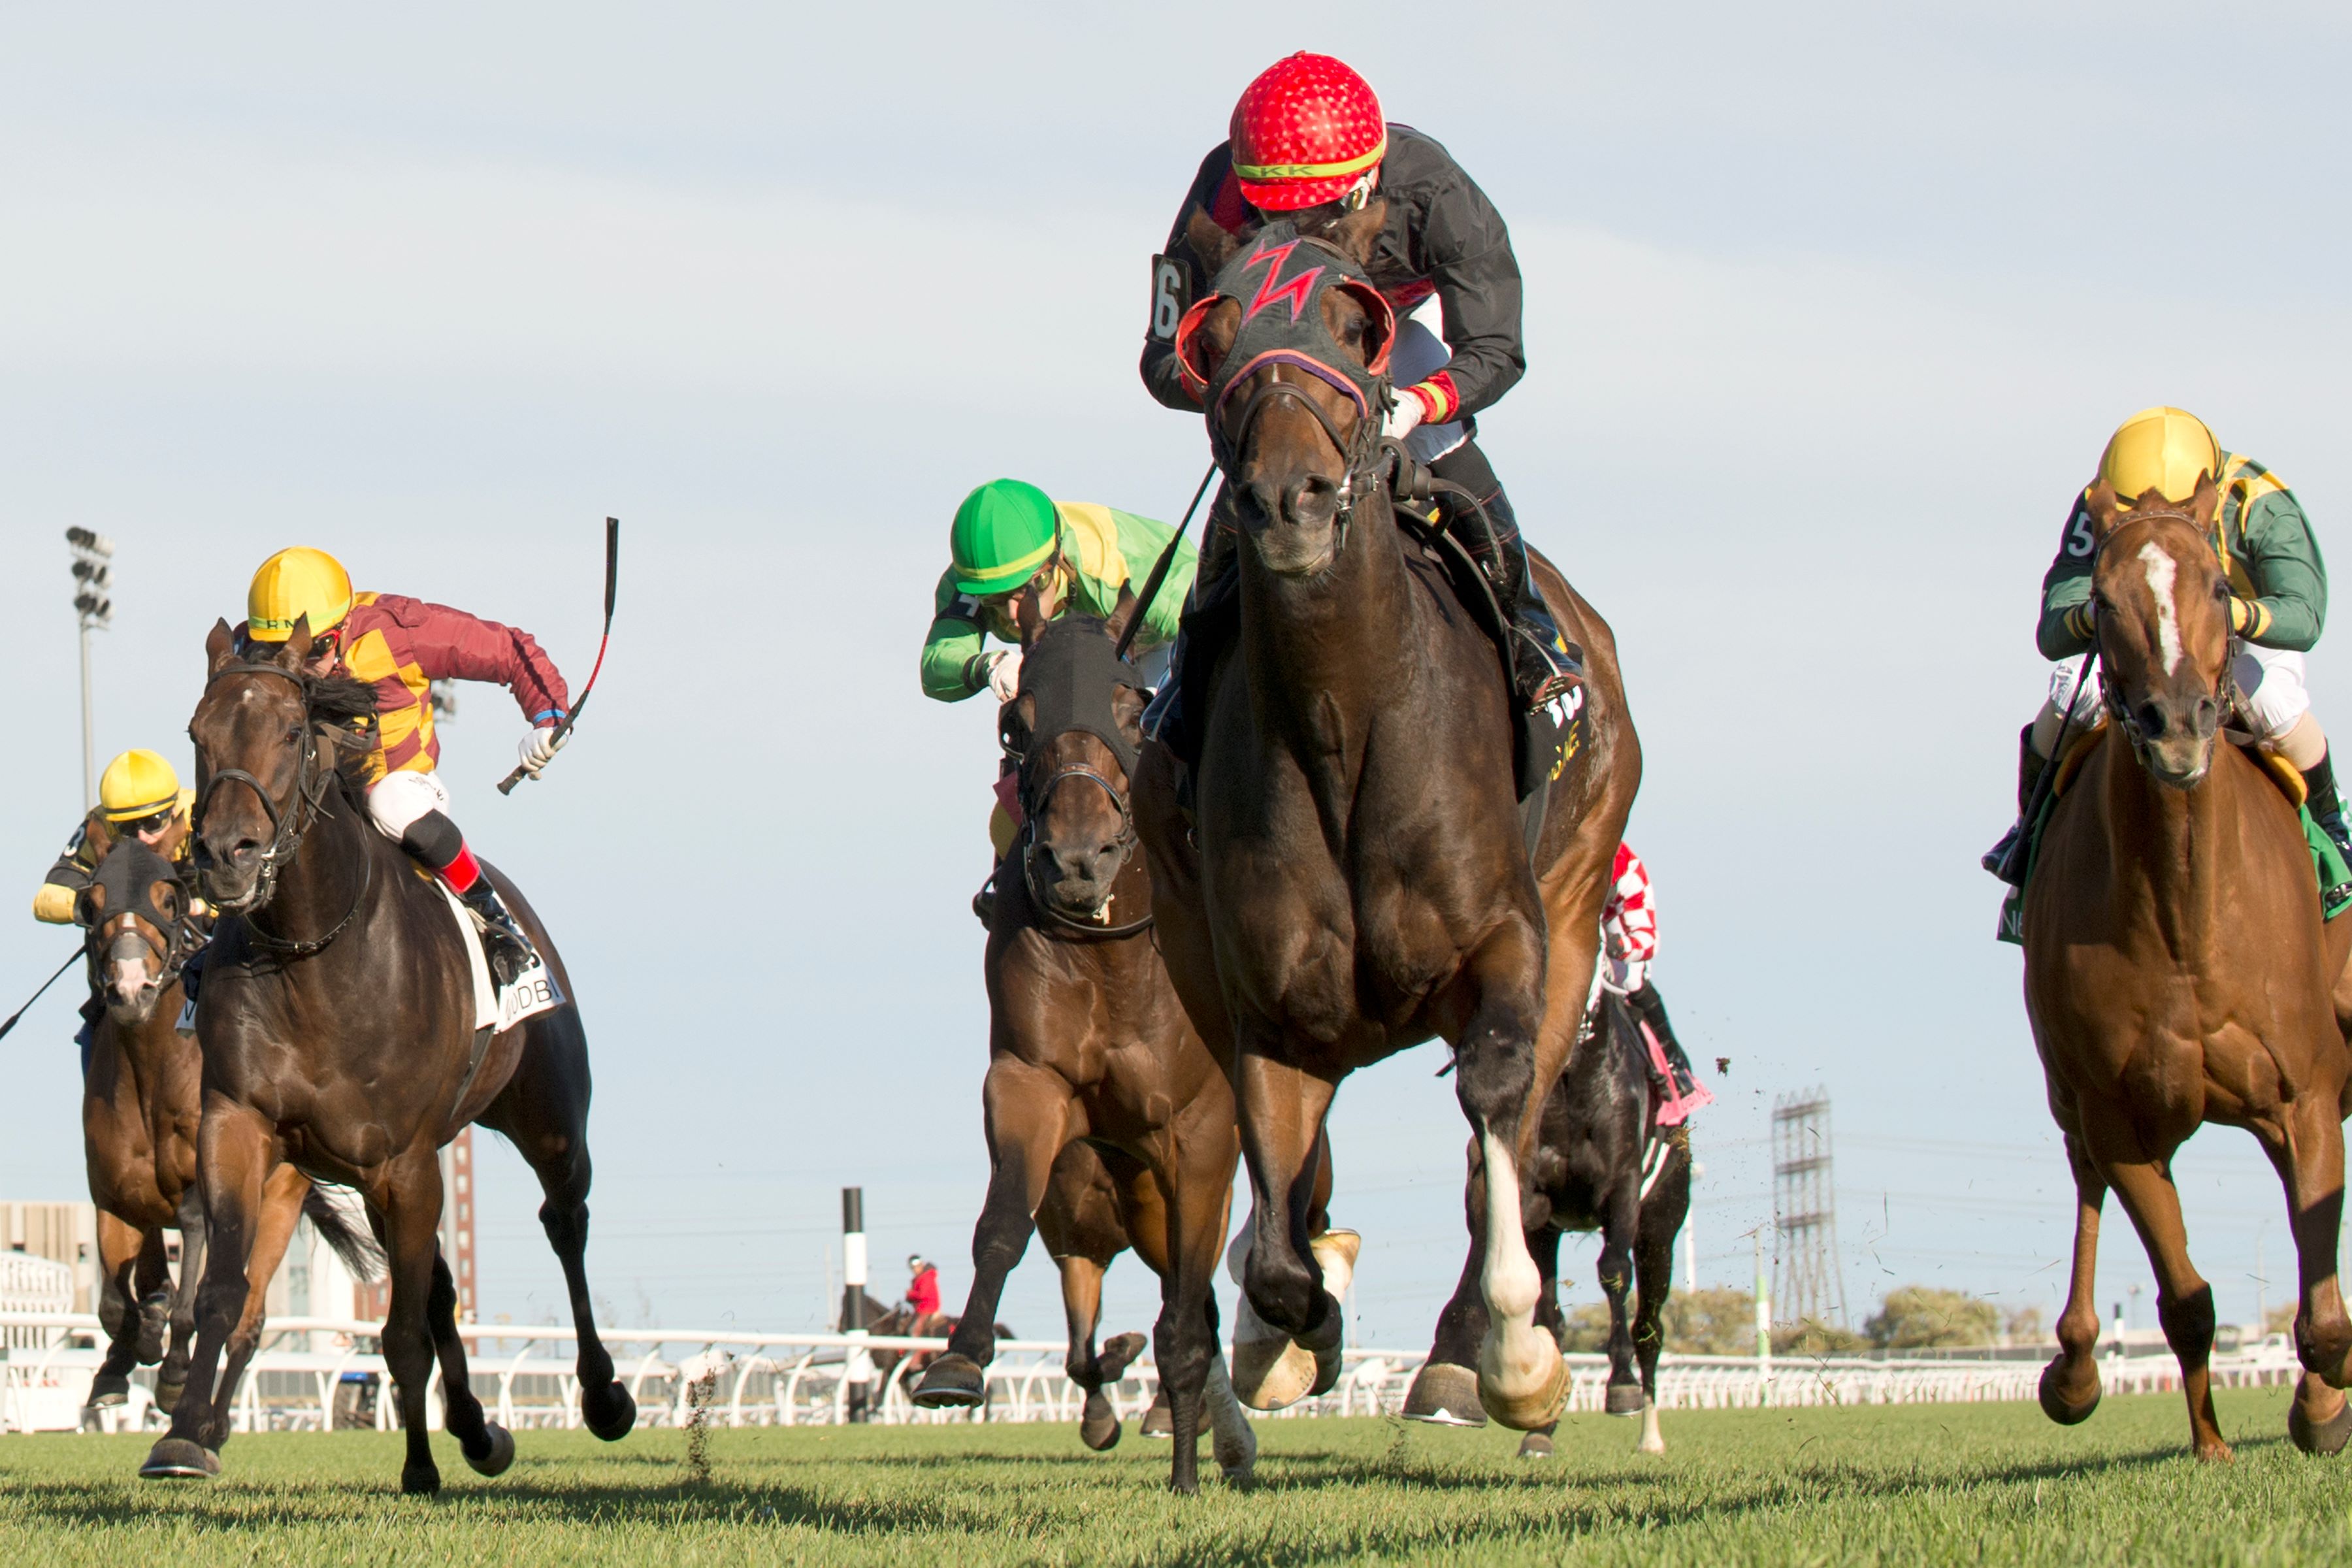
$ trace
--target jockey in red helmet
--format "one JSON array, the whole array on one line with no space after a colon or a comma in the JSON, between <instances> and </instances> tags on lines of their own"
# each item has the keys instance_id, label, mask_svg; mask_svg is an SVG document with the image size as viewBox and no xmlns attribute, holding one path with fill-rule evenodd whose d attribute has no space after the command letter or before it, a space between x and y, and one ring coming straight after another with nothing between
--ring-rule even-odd
<instances>
[{"instance_id":1,"label":"jockey in red helmet","mask_svg":"<svg viewBox=\"0 0 2352 1568\"><path fill-rule=\"evenodd\" d=\"M1153 397L1169 407L1197 412L1199 402L1181 384L1173 345L1177 325L1209 271L1186 236L1196 209L1232 233L1272 216L1290 219L1307 233L1380 199L1387 211L1369 271L1400 318L1391 364L1399 394L1384 431L1440 478L1465 487L1483 502L1496 536L1492 542L1474 516L1448 516L1458 539L1506 584L1515 620L1513 683L1530 710L1567 693L1582 673L1528 574L1526 550L1510 504L1475 439L1475 414L1496 402L1524 374L1520 276L1502 216L1440 143L1412 128L1385 121L1371 87L1339 59L1302 52L1276 62L1247 86L1234 112L1228 139L1207 154L1178 214L1163 256L1154 258L1153 311L1139 369ZM1203 599L1230 555L1230 528L1213 527L1201 563L1195 603Z\"/></svg>"}]
</instances>

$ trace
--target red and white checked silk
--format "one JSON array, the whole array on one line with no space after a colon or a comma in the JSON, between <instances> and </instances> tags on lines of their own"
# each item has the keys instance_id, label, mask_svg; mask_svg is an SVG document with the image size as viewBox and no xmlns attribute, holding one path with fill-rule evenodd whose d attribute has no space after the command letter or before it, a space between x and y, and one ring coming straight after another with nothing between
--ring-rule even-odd
<instances>
[{"instance_id":1,"label":"red and white checked silk","mask_svg":"<svg viewBox=\"0 0 2352 1568\"><path fill-rule=\"evenodd\" d=\"M1658 942L1652 886L1645 866L1628 846L1621 843L1614 855L1611 889L1602 908L1603 950L1608 970L1606 983L1611 989L1625 994L1639 989L1644 980L1647 964L1655 958Z\"/></svg>"}]
</instances>

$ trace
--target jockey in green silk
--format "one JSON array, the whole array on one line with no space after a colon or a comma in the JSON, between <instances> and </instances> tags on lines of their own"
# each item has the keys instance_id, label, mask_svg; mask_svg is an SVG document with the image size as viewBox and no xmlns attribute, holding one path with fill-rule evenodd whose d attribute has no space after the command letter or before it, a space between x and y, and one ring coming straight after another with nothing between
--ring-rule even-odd
<instances>
[{"instance_id":1,"label":"jockey in green silk","mask_svg":"<svg viewBox=\"0 0 2352 1568\"><path fill-rule=\"evenodd\" d=\"M1012 479L980 485L961 504L950 529L950 563L935 587L935 612L919 661L924 694L942 701L960 701L989 689L1001 704L1018 695L1022 649L1018 618L1027 609L1046 622L1071 612L1108 617L1141 587L1175 531L1162 522L1092 503L1055 501L1035 487ZM1148 683L1157 685L1165 676L1168 652L1193 581L1196 553L1189 542L1180 542L1168 574L1137 628L1129 654ZM989 830L1000 860L1019 827L1008 769L1001 773ZM973 903L984 922L992 901L993 874ZM989 647L991 635L1006 647Z\"/></svg>"}]
</instances>

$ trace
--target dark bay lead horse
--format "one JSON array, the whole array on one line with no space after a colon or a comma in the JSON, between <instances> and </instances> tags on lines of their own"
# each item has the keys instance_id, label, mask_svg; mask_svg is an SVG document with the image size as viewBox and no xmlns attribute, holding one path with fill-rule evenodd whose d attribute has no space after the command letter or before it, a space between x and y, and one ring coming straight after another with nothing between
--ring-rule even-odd
<instances>
[{"instance_id":1,"label":"dark bay lead horse","mask_svg":"<svg viewBox=\"0 0 2352 1568\"><path fill-rule=\"evenodd\" d=\"M1575 763L1553 786L1532 858L1517 807L1510 691L1494 639L1424 560L1432 546L1400 525L1391 488L1398 453L1379 441L1392 318L1364 268L1386 211L1379 200L1312 236L1279 225L1238 240L1201 218L1193 237L1219 274L1180 326L1178 353L1202 400L1238 533L1239 640L1208 680L1192 825L1175 798L1173 766L1157 746L1142 769L1138 798L1169 966L1204 1037L1232 1061L1254 1206L1244 1290L1264 1321L1313 1346L1338 1344L1339 1314L1308 1251L1311 1173L1325 1118L1342 1077L1435 1035L1455 1048L1458 1097L1475 1137L1469 1190L1483 1326L1475 1369L1434 1360L1417 1380L1412 1411L1467 1392L1506 1426L1541 1427L1561 1408L1566 1373L1556 1342L1535 1324L1541 1279L1524 1236L1548 1217L1543 1197L1521 1180L1535 1157L1540 1109L1574 1041L1594 976L1607 876L1638 781L1640 760L1607 626L1546 562L1532 567L1561 628L1587 650L1588 676Z\"/></svg>"},{"instance_id":2,"label":"dark bay lead horse","mask_svg":"<svg viewBox=\"0 0 2352 1568\"><path fill-rule=\"evenodd\" d=\"M436 1243L443 1200L436 1151L470 1121L505 1134L536 1171L547 1197L540 1217L564 1271L579 1339L577 1368L585 1426L609 1442L632 1429L635 1406L594 1331L583 1261L587 1228L589 1065L577 1006L569 1002L493 1037L477 1059L469 958L446 900L406 855L369 824L360 771L370 743L350 727L373 721L373 689L347 677L310 674L310 632L301 621L283 647L260 658L241 658L225 622L207 639L208 682L190 728L197 756L196 861L205 894L225 915L200 984L196 1023L205 1077L197 1166L213 1234L190 1386L211 1396L184 1398L142 1474L194 1477L215 1473L236 1385L261 1334L263 1292L289 1235L300 1190L313 1175L360 1192L388 1257L392 1300L382 1340L407 1437L403 1490L431 1493L440 1485L426 1431L428 1382L438 1353L447 1426L476 1471L495 1476L511 1462L514 1444L470 1392L451 1273ZM569 996L571 984L544 928L508 879L484 866Z\"/></svg>"}]
</instances>

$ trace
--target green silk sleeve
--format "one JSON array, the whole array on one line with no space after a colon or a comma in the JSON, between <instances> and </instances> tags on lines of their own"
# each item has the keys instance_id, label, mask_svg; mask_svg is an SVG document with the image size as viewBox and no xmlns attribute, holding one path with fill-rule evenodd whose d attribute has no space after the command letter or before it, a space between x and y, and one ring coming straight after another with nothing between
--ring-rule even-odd
<instances>
[{"instance_id":1,"label":"green silk sleeve","mask_svg":"<svg viewBox=\"0 0 2352 1568\"><path fill-rule=\"evenodd\" d=\"M943 573L935 594L935 613L924 643L919 662L921 686L926 696L943 701L961 701L976 694L986 682L980 656L984 650L986 633L977 618L977 607L971 600L956 593L950 576Z\"/></svg>"},{"instance_id":2,"label":"green silk sleeve","mask_svg":"<svg viewBox=\"0 0 2352 1568\"><path fill-rule=\"evenodd\" d=\"M2316 643L2323 630L2326 606L2326 582L2324 563L2307 521L2292 491L2271 491L2254 501L2243 531L2246 571L2255 585L2267 623L2250 639L2265 647L2305 652Z\"/></svg>"}]
</instances>

